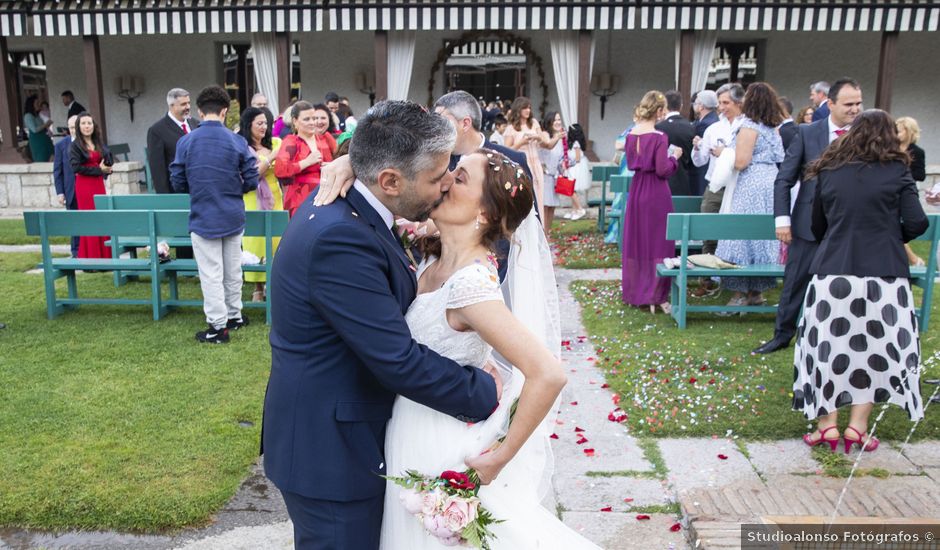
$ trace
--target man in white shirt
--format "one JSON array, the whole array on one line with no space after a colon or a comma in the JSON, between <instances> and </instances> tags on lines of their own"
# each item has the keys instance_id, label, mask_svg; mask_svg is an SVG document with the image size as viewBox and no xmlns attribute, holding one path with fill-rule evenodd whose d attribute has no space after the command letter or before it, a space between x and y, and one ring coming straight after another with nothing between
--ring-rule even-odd
<instances>
[{"instance_id":1,"label":"man in white shirt","mask_svg":"<svg viewBox=\"0 0 940 550\"><path fill-rule=\"evenodd\" d=\"M777 312L774 337L754 350L755 353L771 353L788 347L796 331L796 323L811 275L809 269L818 244L811 230L812 204L815 193L816 180L801 181L805 166L818 158L830 144L846 132L862 110L862 95L859 83L848 77L834 82L828 93L830 114L827 118L808 125L800 125L778 173L774 188L774 208L776 232L778 239L789 246L783 287ZM790 191L799 180L800 188L791 212Z\"/></svg>"}]
</instances>

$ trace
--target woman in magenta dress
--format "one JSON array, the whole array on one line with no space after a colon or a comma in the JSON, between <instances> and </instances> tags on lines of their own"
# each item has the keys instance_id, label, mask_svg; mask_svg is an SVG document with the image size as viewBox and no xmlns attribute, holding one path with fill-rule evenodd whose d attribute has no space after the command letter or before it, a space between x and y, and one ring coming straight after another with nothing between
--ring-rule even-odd
<instances>
[{"instance_id":1,"label":"woman in magenta dress","mask_svg":"<svg viewBox=\"0 0 940 550\"><path fill-rule=\"evenodd\" d=\"M674 210L667 179L677 170L677 161L683 152L677 147L671 154L667 136L654 128L666 111L665 95L655 90L646 93L634 113L635 125L626 138L625 153L628 168L634 172L626 207L623 232L622 287L624 303L636 306L648 306L653 313L657 305L666 313L670 312L669 295L669 279L657 277L656 265L675 254L675 243L665 239L667 215Z\"/></svg>"},{"instance_id":2,"label":"woman in magenta dress","mask_svg":"<svg viewBox=\"0 0 940 550\"><path fill-rule=\"evenodd\" d=\"M71 143L69 153L71 167L75 173L75 193L78 210L95 210L94 196L106 194L104 178L112 172L113 159L110 153L102 143L98 127L92 116L87 112L79 115L76 125L77 129L77 138ZM78 258L111 258L111 250L104 245L107 237L101 236L80 236Z\"/></svg>"}]
</instances>

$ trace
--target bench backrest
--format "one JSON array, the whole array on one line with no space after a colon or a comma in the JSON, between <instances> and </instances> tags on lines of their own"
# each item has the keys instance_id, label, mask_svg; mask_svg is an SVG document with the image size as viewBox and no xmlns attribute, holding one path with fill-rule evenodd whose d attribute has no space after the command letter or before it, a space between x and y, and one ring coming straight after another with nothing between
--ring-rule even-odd
<instances>
[{"instance_id":1,"label":"bench backrest","mask_svg":"<svg viewBox=\"0 0 940 550\"><path fill-rule=\"evenodd\" d=\"M619 173L620 167L613 165L596 165L592 167L592 181L599 182L608 181L612 175Z\"/></svg>"},{"instance_id":2,"label":"bench backrest","mask_svg":"<svg viewBox=\"0 0 940 550\"><path fill-rule=\"evenodd\" d=\"M630 186L632 181L632 175L621 175L611 175L609 188L612 193L629 193Z\"/></svg>"},{"instance_id":3,"label":"bench backrest","mask_svg":"<svg viewBox=\"0 0 940 550\"><path fill-rule=\"evenodd\" d=\"M666 239L672 240L776 240L774 217L770 214L712 214L690 213L671 213L667 219Z\"/></svg>"},{"instance_id":4,"label":"bench backrest","mask_svg":"<svg viewBox=\"0 0 940 550\"><path fill-rule=\"evenodd\" d=\"M94 195L95 209L100 210L188 210L190 206L190 195L185 194L144 194L122 195Z\"/></svg>"},{"instance_id":5,"label":"bench backrest","mask_svg":"<svg viewBox=\"0 0 940 550\"><path fill-rule=\"evenodd\" d=\"M673 202L673 208L675 213L700 213L702 198L701 196L673 196L672 200Z\"/></svg>"},{"instance_id":6,"label":"bench backrest","mask_svg":"<svg viewBox=\"0 0 940 550\"><path fill-rule=\"evenodd\" d=\"M189 210L166 210L162 211L128 210L114 211L102 210L74 211L24 211L24 220L27 235L66 236L99 235L103 234L147 236L151 231L151 214L152 212L155 234L162 237L189 236L188 222ZM287 211L246 211L245 236L264 236L270 227L271 236L279 236L285 231L289 218Z\"/></svg>"}]
</instances>

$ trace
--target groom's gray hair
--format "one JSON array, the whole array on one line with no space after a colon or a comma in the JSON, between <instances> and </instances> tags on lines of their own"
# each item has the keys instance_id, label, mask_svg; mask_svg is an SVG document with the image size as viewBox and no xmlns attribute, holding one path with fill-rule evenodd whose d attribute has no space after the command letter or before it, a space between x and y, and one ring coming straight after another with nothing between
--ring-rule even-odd
<instances>
[{"instance_id":1,"label":"groom's gray hair","mask_svg":"<svg viewBox=\"0 0 940 550\"><path fill-rule=\"evenodd\" d=\"M358 123L350 144L349 155L354 173L365 185L375 185L379 172L390 168L397 169L409 180L414 179L418 173L433 166L434 156L452 153L456 142L456 132L449 120L415 103L404 101L382 101L373 106Z\"/></svg>"}]
</instances>

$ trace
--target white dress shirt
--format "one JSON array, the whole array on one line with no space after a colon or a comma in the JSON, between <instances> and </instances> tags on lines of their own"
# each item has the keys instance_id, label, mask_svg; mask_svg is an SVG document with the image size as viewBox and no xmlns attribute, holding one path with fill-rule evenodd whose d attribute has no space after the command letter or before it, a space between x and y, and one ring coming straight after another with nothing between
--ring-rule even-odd
<instances>
[{"instance_id":1,"label":"white dress shirt","mask_svg":"<svg viewBox=\"0 0 940 550\"><path fill-rule=\"evenodd\" d=\"M698 146L693 148L691 156L693 164L698 167L708 164L708 169L706 173L706 180L710 181L714 165L714 158L711 154L711 150L715 147L722 145L729 147L731 146L733 135L740 125L743 119L743 115L736 117L733 121L729 121L724 115L719 115L719 121L710 125L706 129Z\"/></svg>"},{"instance_id":2,"label":"white dress shirt","mask_svg":"<svg viewBox=\"0 0 940 550\"><path fill-rule=\"evenodd\" d=\"M366 200L380 216L389 230L391 231L394 221L394 214L382 203L378 199L364 183L357 179L354 184L354 188L361 193Z\"/></svg>"},{"instance_id":3,"label":"white dress shirt","mask_svg":"<svg viewBox=\"0 0 940 550\"><path fill-rule=\"evenodd\" d=\"M171 112L168 112L168 117L178 126L184 131L184 134L192 131L192 128L186 123L185 119L181 121L175 118ZM186 127L184 128L183 124L186 124Z\"/></svg>"}]
</instances>

